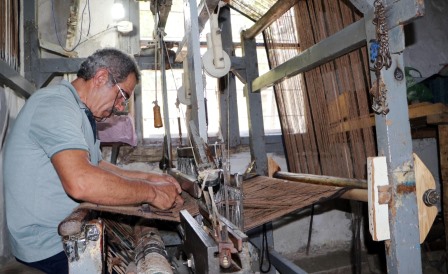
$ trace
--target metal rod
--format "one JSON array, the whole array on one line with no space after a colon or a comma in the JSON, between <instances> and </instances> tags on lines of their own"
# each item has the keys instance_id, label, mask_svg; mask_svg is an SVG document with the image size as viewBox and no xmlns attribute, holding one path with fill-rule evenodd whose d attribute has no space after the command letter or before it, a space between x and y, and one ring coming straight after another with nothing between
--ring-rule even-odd
<instances>
[{"instance_id":1,"label":"metal rod","mask_svg":"<svg viewBox=\"0 0 448 274\"><path fill-rule=\"evenodd\" d=\"M162 33L160 31L159 35L160 49L160 62L161 80L162 88L163 110L163 117L165 129L166 143L167 149L168 147L167 155L165 155L168 159L171 164L172 158L171 133L170 129L169 114L168 102L167 83L166 77L165 56L165 46ZM157 51L156 54L157 56Z\"/></svg>"},{"instance_id":2,"label":"metal rod","mask_svg":"<svg viewBox=\"0 0 448 274\"><path fill-rule=\"evenodd\" d=\"M298 0L279 0L250 28L243 32L244 38L249 39L254 39L257 35L268 27L276 20L280 17L298 2Z\"/></svg>"},{"instance_id":3,"label":"metal rod","mask_svg":"<svg viewBox=\"0 0 448 274\"><path fill-rule=\"evenodd\" d=\"M362 189L367 189L367 180L349 178L345 178L329 176L309 174L298 173L294 173L278 171L278 172L274 173L273 177L275 178L306 183L335 186L342 187L354 187Z\"/></svg>"}]
</instances>

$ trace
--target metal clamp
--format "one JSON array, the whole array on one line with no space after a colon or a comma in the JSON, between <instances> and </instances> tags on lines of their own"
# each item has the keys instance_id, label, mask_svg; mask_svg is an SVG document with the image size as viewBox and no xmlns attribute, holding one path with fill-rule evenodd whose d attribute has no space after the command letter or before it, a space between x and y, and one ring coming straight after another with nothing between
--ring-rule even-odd
<instances>
[{"instance_id":1,"label":"metal clamp","mask_svg":"<svg viewBox=\"0 0 448 274\"><path fill-rule=\"evenodd\" d=\"M83 228L82 232L78 234L64 237L63 242L63 247L69 262L79 261L79 254L84 252L89 241L95 241L99 240L100 233L96 225L86 224Z\"/></svg>"}]
</instances>

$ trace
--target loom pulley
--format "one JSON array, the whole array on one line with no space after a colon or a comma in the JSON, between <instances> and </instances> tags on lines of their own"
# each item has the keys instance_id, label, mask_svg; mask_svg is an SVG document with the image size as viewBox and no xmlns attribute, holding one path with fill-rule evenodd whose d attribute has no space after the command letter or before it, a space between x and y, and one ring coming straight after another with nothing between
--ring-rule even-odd
<instances>
[{"instance_id":1,"label":"loom pulley","mask_svg":"<svg viewBox=\"0 0 448 274\"><path fill-rule=\"evenodd\" d=\"M210 25L211 31L206 35L207 39L207 50L204 54L202 58L203 67L207 74L213 77L218 78L225 76L230 70L231 64L230 58L226 52L222 49L221 31L218 25L218 15L214 13L210 15Z\"/></svg>"}]
</instances>

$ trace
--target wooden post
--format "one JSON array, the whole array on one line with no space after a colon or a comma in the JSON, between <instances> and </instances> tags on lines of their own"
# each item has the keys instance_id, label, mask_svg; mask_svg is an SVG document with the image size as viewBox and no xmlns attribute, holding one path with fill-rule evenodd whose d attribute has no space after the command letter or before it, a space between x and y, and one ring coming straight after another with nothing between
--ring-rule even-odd
<instances>
[{"instance_id":1,"label":"wooden post","mask_svg":"<svg viewBox=\"0 0 448 274\"><path fill-rule=\"evenodd\" d=\"M442 200L443 204L442 207L444 220L445 230L446 246L446 250L448 250L448 125L438 125L438 132L439 154L441 181L443 193ZM447 261L448 263L448 258Z\"/></svg>"}]
</instances>

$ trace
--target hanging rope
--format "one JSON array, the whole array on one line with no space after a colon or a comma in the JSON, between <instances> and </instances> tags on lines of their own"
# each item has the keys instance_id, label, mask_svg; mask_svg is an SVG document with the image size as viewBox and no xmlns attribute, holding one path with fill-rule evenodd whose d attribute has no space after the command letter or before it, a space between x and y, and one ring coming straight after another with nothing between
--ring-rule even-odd
<instances>
[{"instance_id":1,"label":"hanging rope","mask_svg":"<svg viewBox=\"0 0 448 274\"><path fill-rule=\"evenodd\" d=\"M157 93L158 93L157 84L157 70L162 68L160 64L158 64L158 58L157 58L159 54L158 50L158 46L160 42L161 34L160 30L158 26L159 15L158 14L158 1L155 1L154 5L155 5L154 23L155 29L156 34L155 35L156 37L154 55L155 61L155 68L154 73L155 77L154 81L155 85L155 101L153 101L154 106L153 108L154 122L154 126L155 128L159 128L163 127L163 123L162 121L160 107L158 104Z\"/></svg>"}]
</instances>

